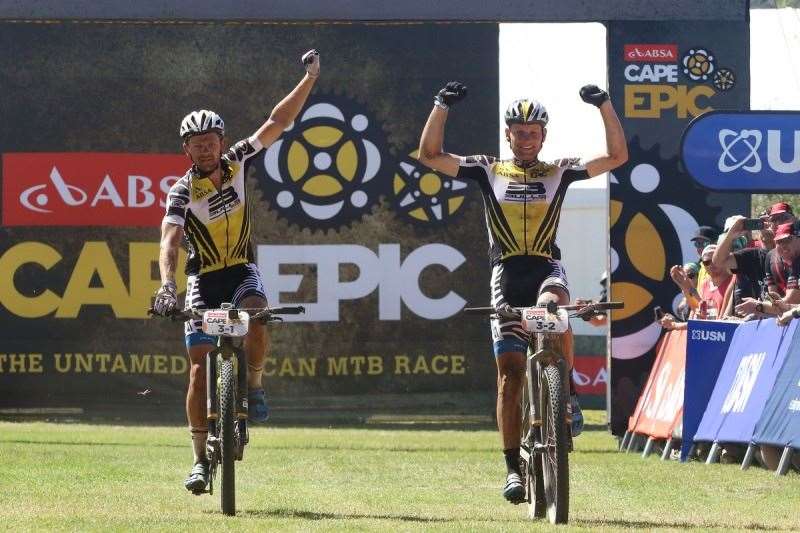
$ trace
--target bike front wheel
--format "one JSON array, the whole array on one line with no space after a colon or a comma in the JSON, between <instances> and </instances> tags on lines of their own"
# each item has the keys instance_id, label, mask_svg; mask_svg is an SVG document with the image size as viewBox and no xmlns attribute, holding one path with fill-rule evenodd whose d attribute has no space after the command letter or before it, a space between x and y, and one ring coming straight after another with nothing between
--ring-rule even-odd
<instances>
[{"instance_id":1,"label":"bike front wheel","mask_svg":"<svg viewBox=\"0 0 800 533\"><path fill-rule=\"evenodd\" d=\"M542 437L543 443L542 462L544 493L549 521L555 524L568 522L569 502L569 475L568 454L569 438L567 422L565 381L564 377L565 365L561 359L540 369L541 386L540 390L543 413L542 420Z\"/></svg>"},{"instance_id":2,"label":"bike front wheel","mask_svg":"<svg viewBox=\"0 0 800 533\"><path fill-rule=\"evenodd\" d=\"M535 423L533 406L530 401L532 394L530 387L531 379L535 378L530 371L531 360L528 361L529 368L526 377L526 382L523 386L522 405L522 438L521 449L526 450L526 454L521 454L521 468L525 476L527 501L529 505L529 518L544 518L546 510L546 503L544 497L542 465L542 456L535 452L535 444L539 439L539 426Z\"/></svg>"},{"instance_id":3,"label":"bike front wheel","mask_svg":"<svg viewBox=\"0 0 800 533\"><path fill-rule=\"evenodd\" d=\"M220 433L221 475L221 505L223 514L231 516L235 515L235 457L236 453L235 430L236 421L235 398L237 381L234 367L233 358L220 358L219 387L218 397L219 401Z\"/></svg>"}]
</instances>

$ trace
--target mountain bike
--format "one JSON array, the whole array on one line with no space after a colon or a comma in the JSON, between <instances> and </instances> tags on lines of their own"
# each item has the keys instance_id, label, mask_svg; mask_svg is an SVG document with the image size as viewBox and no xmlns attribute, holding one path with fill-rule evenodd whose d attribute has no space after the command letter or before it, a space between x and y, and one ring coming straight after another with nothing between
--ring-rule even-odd
<instances>
[{"instance_id":1,"label":"mountain bike","mask_svg":"<svg viewBox=\"0 0 800 533\"><path fill-rule=\"evenodd\" d=\"M207 488L194 494L212 494L218 467L221 471L221 509L224 515L235 516L235 461L242 461L245 446L249 441L247 422L248 416L248 405L247 360L240 340L248 333L250 321L259 321L265 323L282 321L279 315L305 313L302 306L290 307L246 309L233 307L228 303L222 303L219 309L194 309L175 312L168 317L175 321L201 319L204 333L217 337L217 346L206 355L207 414L208 424L207 455L209 463L209 482Z\"/></svg>"},{"instance_id":2,"label":"mountain bike","mask_svg":"<svg viewBox=\"0 0 800 533\"><path fill-rule=\"evenodd\" d=\"M598 311L623 308L623 302L605 302L559 306L553 302L543 306L515 308L520 314L523 327L530 335L527 353L526 375L522 401L522 432L520 458L530 518L542 518L546 515L552 524L567 523L569 511L569 454L572 450L571 425L567 415L567 403L569 399L569 378L567 362L561 350L560 336L568 330L570 318L591 316ZM494 307L475 307L463 309L468 314L490 314L492 318L497 317Z\"/></svg>"}]
</instances>

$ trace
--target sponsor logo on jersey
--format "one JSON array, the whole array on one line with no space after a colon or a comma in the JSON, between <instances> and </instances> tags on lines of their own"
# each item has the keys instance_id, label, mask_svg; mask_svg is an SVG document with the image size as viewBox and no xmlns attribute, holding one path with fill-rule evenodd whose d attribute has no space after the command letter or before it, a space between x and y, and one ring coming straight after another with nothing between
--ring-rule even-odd
<instances>
[{"instance_id":1,"label":"sponsor logo on jersey","mask_svg":"<svg viewBox=\"0 0 800 533\"><path fill-rule=\"evenodd\" d=\"M241 201L237 193L233 187L227 187L221 194L217 193L209 199L209 219L212 221L224 215L233 211L241 205Z\"/></svg>"},{"instance_id":2,"label":"sponsor logo on jersey","mask_svg":"<svg viewBox=\"0 0 800 533\"><path fill-rule=\"evenodd\" d=\"M676 44L628 44L624 46L624 60L630 62L676 62L678 58L678 50Z\"/></svg>"},{"instance_id":3,"label":"sponsor logo on jersey","mask_svg":"<svg viewBox=\"0 0 800 533\"><path fill-rule=\"evenodd\" d=\"M504 200L510 202L528 202L546 199L546 190L544 184L541 182L523 183L511 182L507 187Z\"/></svg>"},{"instance_id":4,"label":"sponsor logo on jersey","mask_svg":"<svg viewBox=\"0 0 800 533\"><path fill-rule=\"evenodd\" d=\"M182 155L90 153L7 153L2 155L3 177L3 226L159 226L166 207L165 200L170 187L186 171L187 159Z\"/></svg>"}]
</instances>

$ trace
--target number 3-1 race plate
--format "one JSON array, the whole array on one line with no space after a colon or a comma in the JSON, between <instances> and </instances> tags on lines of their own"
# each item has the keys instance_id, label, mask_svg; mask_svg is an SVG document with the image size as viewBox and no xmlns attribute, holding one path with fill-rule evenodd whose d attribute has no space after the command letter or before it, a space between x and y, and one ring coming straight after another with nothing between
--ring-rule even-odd
<instances>
[{"instance_id":1,"label":"number 3-1 race plate","mask_svg":"<svg viewBox=\"0 0 800 533\"><path fill-rule=\"evenodd\" d=\"M210 310L203 313L203 324L202 328L205 333L215 336L240 337L244 336L248 333L249 317L248 313L241 311L238 314L238 318L229 318L229 310Z\"/></svg>"}]
</instances>

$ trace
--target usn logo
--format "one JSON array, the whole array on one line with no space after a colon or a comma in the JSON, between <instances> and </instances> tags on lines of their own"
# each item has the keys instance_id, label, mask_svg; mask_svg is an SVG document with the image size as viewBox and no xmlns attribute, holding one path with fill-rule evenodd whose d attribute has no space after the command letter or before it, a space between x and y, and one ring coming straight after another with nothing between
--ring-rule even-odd
<instances>
[{"instance_id":1,"label":"usn logo","mask_svg":"<svg viewBox=\"0 0 800 533\"><path fill-rule=\"evenodd\" d=\"M722 331L696 330L691 330L691 340L701 340L715 342L726 342L726 332Z\"/></svg>"},{"instance_id":2,"label":"usn logo","mask_svg":"<svg viewBox=\"0 0 800 533\"><path fill-rule=\"evenodd\" d=\"M684 132L681 148L681 156L688 172L696 181L705 187L717 190L746 190L750 192L771 191L791 192L800 190L800 181L796 178L800 170L800 112L712 112L695 119Z\"/></svg>"}]
</instances>

